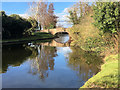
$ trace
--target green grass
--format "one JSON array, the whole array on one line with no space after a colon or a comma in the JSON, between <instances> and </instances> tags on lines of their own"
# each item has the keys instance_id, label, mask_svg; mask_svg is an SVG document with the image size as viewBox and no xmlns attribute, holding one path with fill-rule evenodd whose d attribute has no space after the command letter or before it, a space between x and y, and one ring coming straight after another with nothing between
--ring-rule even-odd
<instances>
[{"instance_id":1,"label":"green grass","mask_svg":"<svg viewBox=\"0 0 120 90\"><path fill-rule=\"evenodd\" d=\"M48 33L42 32L35 32L37 33L32 33L32 35L27 37L20 38L16 39L12 39L2 40L2 43L8 43L11 42L9 43L14 42L12 43L16 42L27 41L40 40L50 39L56 37L53 35Z\"/></svg>"},{"instance_id":2,"label":"green grass","mask_svg":"<svg viewBox=\"0 0 120 90\"><path fill-rule=\"evenodd\" d=\"M118 88L118 80L120 80L120 76L118 74L118 54L116 55L112 55L108 56L105 58L105 62L101 67L101 71L87 81L80 89L83 88ZM120 83L119 84L120 86Z\"/></svg>"}]
</instances>

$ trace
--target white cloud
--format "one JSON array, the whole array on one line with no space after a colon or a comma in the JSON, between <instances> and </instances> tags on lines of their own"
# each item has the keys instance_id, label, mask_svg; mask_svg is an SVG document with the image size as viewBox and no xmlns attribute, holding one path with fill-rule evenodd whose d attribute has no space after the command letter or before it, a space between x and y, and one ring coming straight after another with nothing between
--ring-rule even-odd
<instances>
[{"instance_id":1,"label":"white cloud","mask_svg":"<svg viewBox=\"0 0 120 90\"><path fill-rule=\"evenodd\" d=\"M66 17L69 15L68 12L68 8L66 8L60 13L54 13L59 17L58 20L61 21L67 21L70 20Z\"/></svg>"},{"instance_id":2,"label":"white cloud","mask_svg":"<svg viewBox=\"0 0 120 90\"><path fill-rule=\"evenodd\" d=\"M69 16L68 12L68 8L66 8L60 13L55 13L59 18L58 17L58 21L57 25L60 25L66 28L73 26L72 25L69 21L68 16Z\"/></svg>"},{"instance_id":3,"label":"white cloud","mask_svg":"<svg viewBox=\"0 0 120 90\"><path fill-rule=\"evenodd\" d=\"M66 8L62 11L65 13L68 13L68 9L70 8Z\"/></svg>"},{"instance_id":4,"label":"white cloud","mask_svg":"<svg viewBox=\"0 0 120 90\"><path fill-rule=\"evenodd\" d=\"M20 16L27 19L29 16L28 14L17 14Z\"/></svg>"}]
</instances>

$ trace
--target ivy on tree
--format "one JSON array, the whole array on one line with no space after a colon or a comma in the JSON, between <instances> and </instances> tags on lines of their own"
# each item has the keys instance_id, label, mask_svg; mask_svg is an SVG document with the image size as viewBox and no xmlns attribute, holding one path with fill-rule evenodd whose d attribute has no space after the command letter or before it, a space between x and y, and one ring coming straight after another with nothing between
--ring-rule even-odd
<instances>
[{"instance_id":1,"label":"ivy on tree","mask_svg":"<svg viewBox=\"0 0 120 90\"><path fill-rule=\"evenodd\" d=\"M109 32L113 34L117 34L115 33L119 32L120 22L120 2L95 2L97 3L93 6L94 12L93 18L95 19L95 23L94 24L97 28L101 30L105 33L105 32Z\"/></svg>"}]
</instances>

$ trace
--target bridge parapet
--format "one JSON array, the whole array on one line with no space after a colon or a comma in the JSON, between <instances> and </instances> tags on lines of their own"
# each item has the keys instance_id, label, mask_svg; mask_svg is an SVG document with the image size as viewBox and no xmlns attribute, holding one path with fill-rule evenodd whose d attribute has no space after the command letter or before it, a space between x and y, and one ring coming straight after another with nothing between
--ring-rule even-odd
<instances>
[{"instance_id":1,"label":"bridge parapet","mask_svg":"<svg viewBox=\"0 0 120 90\"><path fill-rule=\"evenodd\" d=\"M59 32L67 32L68 33L66 28L56 28L54 29L49 29L39 31L41 32L45 32L53 34L53 35Z\"/></svg>"}]
</instances>

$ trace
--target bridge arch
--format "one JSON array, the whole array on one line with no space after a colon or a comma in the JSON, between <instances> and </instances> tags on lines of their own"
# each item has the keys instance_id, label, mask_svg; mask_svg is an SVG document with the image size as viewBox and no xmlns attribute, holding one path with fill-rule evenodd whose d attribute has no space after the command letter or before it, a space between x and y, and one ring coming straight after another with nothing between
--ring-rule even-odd
<instances>
[{"instance_id":1,"label":"bridge arch","mask_svg":"<svg viewBox=\"0 0 120 90\"><path fill-rule=\"evenodd\" d=\"M45 32L50 33L54 35L57 33L65 33L69 34L68 30L65 28L57 28L53 29L49 29L39 31L41 32Z\"/></svg>"}]
</instances>

